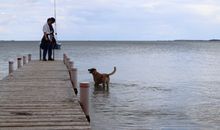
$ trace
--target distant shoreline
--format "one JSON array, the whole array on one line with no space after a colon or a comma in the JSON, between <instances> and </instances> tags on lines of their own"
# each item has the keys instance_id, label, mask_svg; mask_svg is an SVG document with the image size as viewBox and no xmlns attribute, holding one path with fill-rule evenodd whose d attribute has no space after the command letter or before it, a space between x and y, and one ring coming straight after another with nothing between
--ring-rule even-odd
<instances>
[{"instance_id":1,"label":"distant shoreline","mask_svg":"<svg viewBox=\"0 0 220 130\"><path fill-rule=\"evenodd\" d=\"M179 39L175 40L61 40L58 42L220 42L220 39L216 39L204 40L190 40ZM40 42L40 40L0 40L0 42Z\"/></svg>"}]
</instances>

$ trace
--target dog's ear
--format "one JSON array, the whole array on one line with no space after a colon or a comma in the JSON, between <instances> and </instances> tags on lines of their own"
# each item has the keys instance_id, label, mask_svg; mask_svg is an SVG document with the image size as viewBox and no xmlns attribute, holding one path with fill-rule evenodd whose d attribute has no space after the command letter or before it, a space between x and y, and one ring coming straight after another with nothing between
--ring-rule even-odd
<instances>
[{"instance_id":1,"label":"dog's ear","mask_svg":"<svg viewBox=\"0 0 220 130\"><path fill-rule=\"evenodd\" d=\"M89 73L92 73L97 70L94 68L90 68L92 69L88 69Z\"/></svg>"}]
</instances>

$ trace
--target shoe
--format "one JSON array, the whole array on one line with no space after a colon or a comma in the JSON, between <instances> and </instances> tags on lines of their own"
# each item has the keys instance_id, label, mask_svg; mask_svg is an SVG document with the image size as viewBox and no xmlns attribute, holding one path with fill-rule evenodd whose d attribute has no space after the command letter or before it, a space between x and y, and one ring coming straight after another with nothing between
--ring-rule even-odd
<instances>
[{"instance_id":1,"label":"shoe","mask_svg":"<svg viewBox=\"0 0 220 130\"><path fill-rule=\"evenodd\" d=\"M43 59L43 61L47 61L47 59Z\"/></svg>"},{"instance_id":2,"label":"shoe","mask_svg":"<svg viewBox=\"0 0 220 130\"><path fill-rule=\"evenodd\" d=\"M54 61L55 60L51 58L47 59L50 61Z\"/></svg>"}]
</instances>

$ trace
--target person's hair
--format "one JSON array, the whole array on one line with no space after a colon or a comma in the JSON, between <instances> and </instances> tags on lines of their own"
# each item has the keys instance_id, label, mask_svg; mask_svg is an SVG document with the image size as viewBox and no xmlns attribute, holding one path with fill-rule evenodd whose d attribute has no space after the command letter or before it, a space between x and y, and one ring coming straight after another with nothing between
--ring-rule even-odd
<instances>
[{"instance_id":1,"label":"person's hair","mask_svg":"<svg viewBox=\"0 0 220 130\"><path fill-rule=\"evenodd\" d=\"M47 22L50 21L53 23L55 22L55 18L53 17L50 18L49 19L48 17Z\"/></svg>"}]
</instances>

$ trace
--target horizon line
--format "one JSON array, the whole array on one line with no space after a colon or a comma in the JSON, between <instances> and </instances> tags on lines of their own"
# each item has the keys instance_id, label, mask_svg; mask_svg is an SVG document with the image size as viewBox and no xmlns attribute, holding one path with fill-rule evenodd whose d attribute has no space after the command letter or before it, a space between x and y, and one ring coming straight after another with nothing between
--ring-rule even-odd
<instances>
[{"instance_id":1,"label":"horizon line","mask_svg":"<svg viewBox=\"0 0 220 130\"><path fill-rule=\"evenodd\" d=\"M155 41L220 41L220 39L205 39L207 40L201 39L174 39L176 40L59 40L59 42L63 42L74 41L78 42L85 41L89 41L87 42L91 41L91 42L95 41L99 42L100 41L100 42L105 41L141 41L139 42L144 41L150 41L148 42ZM19 41L17 42L24 41L39 41L39 42L42 40L0 40L0 42L14 42L12 41L16 42Z\"/></svg>"}]
</instances>

